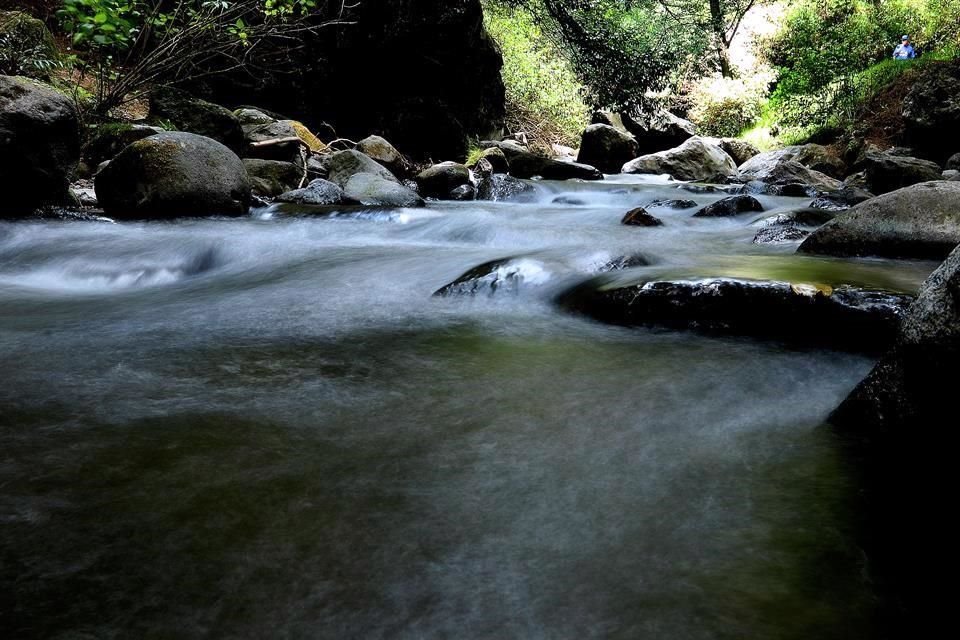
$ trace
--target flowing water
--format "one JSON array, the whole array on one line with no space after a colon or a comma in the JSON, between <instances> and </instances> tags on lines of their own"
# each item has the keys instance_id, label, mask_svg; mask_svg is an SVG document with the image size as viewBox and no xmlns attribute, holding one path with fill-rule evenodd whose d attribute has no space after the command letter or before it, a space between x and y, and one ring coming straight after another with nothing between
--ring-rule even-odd
<instances>
[{"instance_id":1,"label":"flowing water","mask_svg":"<svg viewBox=\"0 0 960 640\"><path fill-rule=\"evenodd\" d=\"M140 224L21 222L0 223L0 638L848 638L869 636L875 603L854 537L851 476L822 420L873 364L864 356L684 333L610 327L564 313L551 300L619 256L641 253L653 264L632 274L799 276L913 290L934 265L804 258L792 255L796 245L752 246L751 216L700 220L687 211L651 208L667 226L639 229L618 224L625 210L661 197L688 197L705 204L724 194L688 194L658 179L617 177L600 184L540 183L533 203L433 203L427 209L314 216L266 208L245 219ZM524 280L517 290L438 298L431 293L478 264L505 257L524 257ZM760 197L770 211L800 206L803 200Z\"/></svg>"}]
</instances>

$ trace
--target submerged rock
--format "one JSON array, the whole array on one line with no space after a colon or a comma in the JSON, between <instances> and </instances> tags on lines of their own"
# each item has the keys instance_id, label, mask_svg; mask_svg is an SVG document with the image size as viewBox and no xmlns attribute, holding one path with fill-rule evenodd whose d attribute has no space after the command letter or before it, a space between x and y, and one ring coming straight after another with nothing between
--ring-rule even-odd
<instances>
[{"instance_id":1,"label":"submerged rock","mask_svg":"<svg viewBox=\"0 0 960 640\"><path fill-rule=\"evenodd\" d=\"M522 284L539 285L549 280L550 274L541 262L528 258L506 258L485 263L467 271L455 280L436 291L435 296L444 297L458 295L474 296L480 294L493 295L499 293L517 294Z\"/></svg>"},{"instance_id":2,"label":"submerged rock","mask_svg":"<svg viewBox=\"0 0 960 640\"><path fill-rule=\"evenodd\" d=\"M640 253L635 254L620 256L609 261L600 266L597 270L598 273L603 273L623 270L635 267L648 266L653 263L648 256Z\"/></svg>"},{"instance_id":3,"label":"submerged rock","mask_svg":"<svg viewBox=\"0 0 960 640\"><path fill-rule=\"evenodd\" d=\"M960 182L935 181L915 185L870 199L842 213L812 234L799 248L799 252L841 256L876 256L897 258L942 259L960 243Z\"/></svg>"},{"instance_id":4,"label":"submerged rock","mask_svg":"<svg viewBox=\"0 0 960 640\"><path fill-rule=\"evenodd\" d=\"M719 147L700 137L693 137L676 148L639 157L626 163L622 168L622 173L633 174L668 174L678 180L693 181L708 181L735 175L736 165L731 157Z\"/></svg>"},{"instance_id":5,"label":"submerged rock","mask_svg":"<svg viewBox=\"0 0 960 640\"><path fill-rule=\"evenodd\" d=\"M807 237L810 232L793 226L772 226L758 230L753 240L753 244L774 244L799 241Z\"/></svg>"},{"instance_id":6,"label":"submerged rock","mask_svg":"<svg viewBox=\"0 0 960 640\"><path fill-rule=\"evenodd\" d=\"M41 83L21 77L0 76L0 174L8 191L4 194L4 213L25 214L38 207L48 204L64 204L69 198L68 188L71 175L78 164L80 152L80 138L78 118L74 103L68 97Z\"/></svg>"},{"instance_id":7,"label":"submerged rock","mask_svg":"<svg viewBox=\"0 0 960 640\"><path fill-rule=\"evenodd\" d=\"M186 132L169 132L149 137L131 144L98 173L95 180L97 199L107 215L114 218L174 218L183 216L242 215L247 212L251 197L251 185L243 162L227 147L212 139Z\"/></svg>"},{"instance_id":8,"label":"submerged rock","mask_svg":"<svg viewBox=\"0 0 960 640\"><path fill-rule=\"evenodd\" d=\"M592 280L562 295L558 301L564 307L604 322L632 326L658 326L721 334L742 335L857 351L876 351L885 349L891 343L899 322L912 297L907 295L865 290L847 286L833 287L822 285L721 278L698 280L666 280L616 286L606 285L603 280Z\"/></svg>"},{"instance_id":9,"label":"submerged rock","mask_svg":"<svg viewBox=\"0 0 960 640\"><path fill-rule=\"evenodd\" d=\"M664 223L658 218L650 214L643 207L638 207L626 213L620 222L625 225L650 227L663 226Z\"/></svg>"},{"instance_id":10,"label":"submerged rock","mask_svg":"<svg viewBox=\"0 0 960 640\"><path fill-rule=\"evenodd\" d=\"M756 212L763 211L763 206L757 199L752 196L746 195L736 195L724 198L702 208L693 214L693 217L726 217L733 216L748 212Z\"/></svg>"},{"instance_id":11,"label":"submerged rock","mask_svg":"<svg viewBox=\"0 0 960 640\"><path fill-rule=\"evenodd\" d=\"M650 203L647 207L661 207L680 210L694 208L699 205L693 200L681 199L662 199L660 200L656 200Z\"/></svg>"}]
</instances>

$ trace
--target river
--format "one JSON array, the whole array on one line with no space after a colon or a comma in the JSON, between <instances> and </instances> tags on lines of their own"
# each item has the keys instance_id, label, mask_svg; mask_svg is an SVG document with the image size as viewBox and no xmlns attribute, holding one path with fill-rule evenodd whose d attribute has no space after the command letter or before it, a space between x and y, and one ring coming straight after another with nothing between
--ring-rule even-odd
<instances>
[{"instance_id":1,"label":"river","mask_svg":"<svg viewBox=\"0 0 960 640\"><path fill-rule=\"evenodd\" d=\"M667 226L639 229L619 224L625 210L661 197L688 197L705 204L724 194L689 194L657 178L618 176L601 183L538 183L535 201L524 203L432 203L426 209L313 216L264 208L243 219L182 220L172 223L0 222L0 636L7 638L759 638L868 638L877 608L855 538L854 475L822 421L874 363L867 356L691 333L606 326L559 310L552 299L618 256L642 253L652 264L630 273L724 275L796 271L913 292L935 264L794 257L795 245L752 245L752 218L802 205L803 199L760 197L769 212L730 219L692 219L690 210L651 209ZM439 298L430 294L477 264L505 257L528 257L532 266L517 291Z\"/></svg>"}]
</instances>

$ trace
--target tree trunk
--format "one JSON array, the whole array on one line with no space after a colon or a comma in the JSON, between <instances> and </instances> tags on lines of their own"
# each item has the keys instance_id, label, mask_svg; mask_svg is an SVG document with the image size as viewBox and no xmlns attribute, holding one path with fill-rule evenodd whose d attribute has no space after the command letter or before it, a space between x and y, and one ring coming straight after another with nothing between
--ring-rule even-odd
<instances>
[{"instance_id":1,"label":"tree trunk","mask_svg":"<svg viewBox=\"0 0 960 640\"><path fill-rule=\"evenodd\" d=\"M729 78L733 76L729 61L725 22L722 0L709 0L711 17L711 23L719 65L723 77Z\"/></svg>"}]
</instances>

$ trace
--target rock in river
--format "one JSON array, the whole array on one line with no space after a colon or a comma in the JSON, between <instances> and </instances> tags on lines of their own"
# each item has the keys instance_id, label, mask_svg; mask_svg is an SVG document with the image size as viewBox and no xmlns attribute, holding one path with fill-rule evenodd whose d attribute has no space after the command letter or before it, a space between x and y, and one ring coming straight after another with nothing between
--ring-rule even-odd
<instances>
[{"instance_id":1,"label":"rock in river","mask_svg":"<svg viewBox=\"0 0 960 640\"><path fill-rule=\"evenodd\" d=\"M799 252L840 256L876 256L896 258L943 259L960 243L960 182L933 181L907 187L866 201L839 215L812 234L799 248Z\"/></svg>"},{"instance_id":2,"label":"rock in river","mask_svg":"<svg viewBox=\"0 0 960 640\"><path fill-rule=\"evenodd\" d=\"M638 207L626 213L620 222L625 225L650 227L663 226L663 222L658 218L650 214L643 207Z\"/></svg>"},{"instance_id":3,"label":"rock in river","mask_svg":"<svg viewBox=\"0 0 960 640\"><path fill-rule=\"evenodd\" d=\"M128 146L97 174L95 184L97 197L106 214L114 218L173 218L185 216L225 215L242 215L247 212L251 197L251 185L243 162L227 147L212 139L186 132L168 132L142 139Z\"/></svg>"},{"instance_id":4,"label":"rock in river","mask_svg":"<svg viewBox=\"0 0 960 640\"><path fill-rule=\"evenodd\" d=\"M541 262L530 258L506 258L485 263L467 271L455 280L436 291L435 296L444 297L458 295L474 296L482 293L491 296L498 293L506 293L517 294L522 284L539 285L549 280L550 274Z\"/></svg>"},{"instance_id":5,"label":"rock in river","mask_svg":"<svg viewBox=\"0 0 960 640\"><path fill-rule=\"evenodd\" d=\"M746 195L737 195L724 198L702 208L693 214L693 217L727 217L749 212L759 212L763 211L763 206L757 199L752 196Z\"/></svg>"},{"instance_id":6,"label":"rock in river","mask_svg":"<svg viewBox=\"0 0 960 640\"><path fill-rule=\"evenodd\" d=\"M345 183L344 190L346 197L369 206L398 207L421 207L425 204L422 198L413 190L405 186L386 179L379 175L367 173L356 173Z\"/></svg>"},{"instance_id":7,"label":"rock in river","mask_svg":"<svg viewBox=\"0 0 960 640\"><path fill-rule=\"evenodd\" d=\"M604 322L623 325L659 326L677 329L693 329L711 333L741 335L856 351L881 351L891 344L900 319L912 300L912 296L848 287L725 278L650 281L614 286L601 278L589 281L562 295L559 301L562 306Z\"/></svg>"},{"instance_id":8,"label":"rock in river","mask_svg":"<svg viewBox=\"0 0 960 640\"><path fill-rule=\"evenodd\" d=\"M638 146L634 137L612 126L604 124L591 124L583 133L577 162L594 166L605 173L618 173L625 163L638 156Z\"/></svg>"},{"instance_id":9,"label":"rock in river","mask_svg":"<svg viewBox=\"0 0 960 640\"><path fill-rule=\"evenodd\" d=\"M700 137L693 137L676 148L639 157L623 165L622 172L629 174L668 174L678 180L693 181L708 181L731 176L736 173L736 165L732 158L718 146Z\"/></svg>"}]
</instances>

